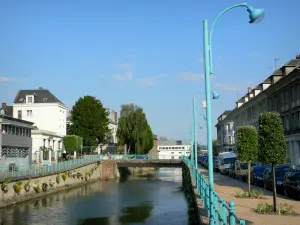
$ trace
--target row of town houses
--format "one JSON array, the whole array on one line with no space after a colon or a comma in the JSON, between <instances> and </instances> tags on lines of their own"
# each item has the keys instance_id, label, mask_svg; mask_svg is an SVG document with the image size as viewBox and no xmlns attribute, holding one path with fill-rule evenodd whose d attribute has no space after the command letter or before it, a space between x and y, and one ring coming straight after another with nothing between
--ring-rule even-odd
<instances>
[{"instance_id":1,"label":"row of town houses","mask_svg":"<svg viewBox=\"0 0 300 225\"><path fill-rule=\"evenodd\" d=\"M0 169L12 166L26 167L32 164L43 164L56 163L65 151L64 150L62 138L66 135L66 131L69 115L69 111L66 105L48 90L41 88L34 90L19 90L11 107L4 103L0 107ZM112 110L110 113L109 124L109 128L111 132L109 136L108 144L100 148L106 150L112 153L116 152L117 140L116 136L117 128L117 112ZM43 148L51 149L46 158L43 155Z\"/></svg>"},{"instance_id":2,"label":"row of town houses","mask_svg":"<svg viewBox=\"0 0 300 225\"><path fill-rule=\"evenodd\" d=\"M258 120L260 113L264 112L275 111L280 114L284 128L285 135L287 146L287 162L296 165L300 164L300 55L297 55L296 58L291 60L278 69L261 83L255 87L249 88L244 96L243 96L238 100L234 109L225 111L218 117L218 121L216 125L217 131L218 148L219 152L235 151L235 132L238 126L249 125L254 125L258 130Z\"/></svg>"}]
</instances>

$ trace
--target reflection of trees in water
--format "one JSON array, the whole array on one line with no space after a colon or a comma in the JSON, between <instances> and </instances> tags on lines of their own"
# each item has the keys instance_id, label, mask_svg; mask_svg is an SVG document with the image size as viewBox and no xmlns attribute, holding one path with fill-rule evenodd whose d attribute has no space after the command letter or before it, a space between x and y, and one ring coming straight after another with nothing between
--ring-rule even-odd
<instances>
[{"instance_id":1,"label":"reflection of trees in water","mask_svg":"<svg viewBox=\"0 0 300 225\"><path fill-rule=\"evenodd\" d=\"M109 218L105 217L107 218L90 218L78 220L78 221L77 225L99 225L97 224L102 225L110 225L110 223Z\"/></svg>"},{"instance_id":2,"label":"reflection of trees in water","mask_svg":"<svg viewBox=\"0 0 300 225\"><path fill-rule=\"evenodd\" d=\"M151 215L151 212L153 207L152 205L144 204L142 205L127 207L123 208L123 215L119 217L119 221L122 223L144 223L147 218Z\"/></svg>"}]
</instances>

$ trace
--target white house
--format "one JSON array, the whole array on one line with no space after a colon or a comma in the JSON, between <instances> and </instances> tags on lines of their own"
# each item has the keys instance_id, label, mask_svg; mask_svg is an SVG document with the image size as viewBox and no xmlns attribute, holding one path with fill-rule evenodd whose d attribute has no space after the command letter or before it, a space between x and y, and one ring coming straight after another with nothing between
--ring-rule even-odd
<instances>
[{"instance_id":1,"label":"white house","mask_svg":"<svg viewBox=\"0 0 300 225\"><path fill-rule=\"evenodd\" d=\"M56 161L61 154L62 146L62 137L66 135L66 127L67 107L48 90L41 88L34 90L21 90L18 92L13 104L13 117L16 118L32 122L36 128L32 130L31 134L32 138L32 163L49 163L52 161ZM40 148L47 148L43 150ZM53 151L48 151L50 149Z\"/></svg>"},{"instance_id":2,"label":"white house","mask_svg":"<svg viewBox=\"0 0 300 225\"><path fill-rule=\"evenodd\" d=\"M182 159L184 155L185 156L189 156L190 154L190 145L185 143L182 143L182 141L173 141L169 140L163 141L159 140L157 150L158 148L158 158L161 159Z\"/></svg>"}]
</instances>

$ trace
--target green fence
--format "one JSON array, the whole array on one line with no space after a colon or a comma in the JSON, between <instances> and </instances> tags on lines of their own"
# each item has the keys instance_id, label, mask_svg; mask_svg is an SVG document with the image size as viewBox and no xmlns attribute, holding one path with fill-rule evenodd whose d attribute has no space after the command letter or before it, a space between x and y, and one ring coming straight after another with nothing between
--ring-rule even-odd
<instances>
[{"instance_id":1,"label":"green fence","mask_svg":"<svg viewBox=\"0 0 300 225\"><path fill-rule=\"evenodd\" d=\"M235 225L237 224L242 225L246 225L245 220L238 218L235 212L235 205L233 201L227 202L224 199L220 198L215 190L212 190L213 196L208 195L210 192L209 185L203 174L201 174L199 170L194 166L192 162L188 157L184 157L184 161L190 168L194 179L196 184L197 189L201 199L209 218L212 218L215 225ZM213 215L210 214L212 206Z\"/></svg>"}]
</instances>

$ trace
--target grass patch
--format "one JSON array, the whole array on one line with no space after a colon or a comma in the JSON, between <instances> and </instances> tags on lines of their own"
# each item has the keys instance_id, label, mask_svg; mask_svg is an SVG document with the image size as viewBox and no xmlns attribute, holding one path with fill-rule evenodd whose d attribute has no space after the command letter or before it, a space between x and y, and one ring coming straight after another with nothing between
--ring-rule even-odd
<instances>
[{"instance_id":1,"label":"grass patch","mask_svg":"<svg viewBox=\"0 0 300 225\"><path fill-rule=\"evenodd\" d=\"M248 190L244 189L242 190L240 190L236 192L235 197L238 198L247 198L258 199L262 199L264 198L264 194L263 190L259 189L252 189L251 191L250 198L249 195Z\"/></svg>"},{"instance_id":2,"label":"grass patch","mask_svg":"<svg viewBox=\"0 0 300 225\"><path fill-rule=\"evenodd\" d=\"M259 203L254 211L259 214L262 214L267 215L265 214L274 215L280 215L289 216L287 215L297 216L298 214L293 210L293 206L289 205L286 203L280 203L277 207L277 212L274 212L273 209L273 205L265 202L261 202L263 203Z\"/></svg>"}]
</instances>

